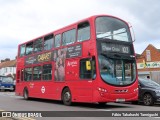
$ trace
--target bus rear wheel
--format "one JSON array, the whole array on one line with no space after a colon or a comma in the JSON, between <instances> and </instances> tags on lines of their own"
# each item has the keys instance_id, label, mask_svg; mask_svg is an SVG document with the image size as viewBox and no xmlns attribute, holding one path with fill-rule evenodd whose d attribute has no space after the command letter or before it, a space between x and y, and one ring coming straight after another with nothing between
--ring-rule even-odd
<instances>
[{"instance_id":1,"label":"bus rear wheel","mask_svg":"<svg viewBox=\"0 0 160 120\"><path fill-rule=\"evenodd\" d=\"M28 90L26 89L24 89L23 96L25 100L28 100L29 99Z\"/></svg>"},{"instance_id":2,"label":"bus rear wheel","mask_svg":"<svg viewBox=\"0 0 160 120\"><path fill-rule=\"evenodd\" d=\"M72 96L70 91L69 88L65 88L62 93L62 100L65 106L66 104L67 106L71 105L72 101L70 100L72 100Z\"/></svg>"}]
</instances>

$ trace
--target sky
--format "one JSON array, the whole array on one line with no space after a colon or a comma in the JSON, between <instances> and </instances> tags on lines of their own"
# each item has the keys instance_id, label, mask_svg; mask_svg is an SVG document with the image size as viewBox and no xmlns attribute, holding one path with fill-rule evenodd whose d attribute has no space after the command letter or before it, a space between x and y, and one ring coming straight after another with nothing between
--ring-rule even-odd
<instances>
[{"instance_id":1,"label":"sky","mask_svg":"<svg viewBox=\"0 0 160 120\"><path fill-rule=\"evenodd\" d=\"M15 59L17 52L18 44L22 43L40 36L63 27L70 24L93 15L104 14L112 15L120 18L131 24L133 28L135 35L135 43L134 41L135 52L141 54L148 45L148 44L152 44L158 49L160 49L160 0L0 0L0 60L7 58Z\"/></svg>"}]
</instances>

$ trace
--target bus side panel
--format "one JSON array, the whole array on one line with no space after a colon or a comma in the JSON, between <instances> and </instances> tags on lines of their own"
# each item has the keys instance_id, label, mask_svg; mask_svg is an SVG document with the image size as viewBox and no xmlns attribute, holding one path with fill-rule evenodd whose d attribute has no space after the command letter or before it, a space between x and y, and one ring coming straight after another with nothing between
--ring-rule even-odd
<instances>
[{"instance_id":1,"label":"bus side panel","mask_svg":"<svg viewBox=\"0 0 160 120\"><path fill-rule=\"evenodd\" d=\"M67 87L68 85L71 91L72 97L72 101L77 102L91 102L92 100L92 82L91 80L81 79L80 78L79 71L80 73L80 68L79 59L70 59L66 60L66 79Z\"/></svg>"}]
</instances>

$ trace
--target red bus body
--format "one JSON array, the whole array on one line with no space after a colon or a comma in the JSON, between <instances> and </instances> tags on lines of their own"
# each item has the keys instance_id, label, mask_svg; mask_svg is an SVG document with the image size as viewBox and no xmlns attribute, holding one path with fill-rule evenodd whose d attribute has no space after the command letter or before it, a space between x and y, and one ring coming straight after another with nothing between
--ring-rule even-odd
<instances>
[{"instance_id":1,"label":"red bus body","mask_svg":"<svg viewBox=\"0 0 160 120\"><path fill-rule=\"evenodd\" d=\"M102 80L102 76L100 72L99 55L102 55L98 51L98 38L96 38L96 29L102 29L95 26L97 17L115 18L113 19L118 20L125 23L128 26L126 22L115 17L106 15L96 15L98 16L93 16L75 23L66 27L42 36L19 45L18 50L17 65L16 88L16 95L23 96L26 89L28 97L48 99L59 100L63 100L63 92L66 88L69 89L70 93L71 102L105 103L108 102L132 101L136 101L138 98L138 89L137 72L135 72L134 82L130 81L130 83L126 82L122 83L115 83L115 85L106 82ZM53 34L54 38L57 34L61 34L61 41L60 46L55 48L53 42L53 47L48 50L44 50L44 40L45 36ZM38 52L33 52L26 56L26 50L30 50L29 44L40 38L42 38L42 49ZM72 30L75 29L76 39L73 43L62 45L63 40L62 40L65 35L64 32ZM87 40L79 41L77 39L79 30L80 35L81 29L86 30L85 26L88 26L89 23L90 36ZM132 58L135 62L133 45L131 40L129 43ZM125 67L117 67L122 63L118 62L115 66L120 70L115 70L117 74L122 72ZM115 49L118 42L117 41L112 44L112 40L111 43L106 42L105 45L110 49L107 44L113 45ZM24 51L24 55L20 56L21 52L20 53L22 44L26 47ZM93 67L92 61L94 60L94 76L93 71L88 68L86 68L91 64L91 67ZM127 74L122 74L122 77L117 77L117 80L122 78ZM36 42L32 45L35 51ZM51 69L43 65L48 65L52 66ZM123 44L128 46L128 42L121 41L125 43ZM99 40L100 42L107 41L108 37L106 40ZM108 52L114 52L111 50L105 50ZM117 50L124 46L122 44ZM125 53L122 51L120 55ZM89 61L88 66L86 61ZM105 36L103 34L99 36ZM36 68L37 65L40 68ZM46 71L50 71L50 73Z\"/></svg>"}]
</instances>

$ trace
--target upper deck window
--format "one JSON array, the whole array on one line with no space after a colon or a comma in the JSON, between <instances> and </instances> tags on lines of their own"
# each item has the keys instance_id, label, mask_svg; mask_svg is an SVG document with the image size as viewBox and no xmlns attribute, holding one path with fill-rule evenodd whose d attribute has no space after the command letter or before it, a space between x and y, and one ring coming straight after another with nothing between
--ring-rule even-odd
<instances>
[{"instance_id":1,"label":"upper deck window","mask_svg":"<svg viewBox=\"0 0 160 120\"><path fill-rule=\"evenodd\" d=\"M34 51L35 53L38 52L42 51L43 47L42 49L42 38L40 38L34 41Z\"/></svg>"},{"instance_id":2,"label":"upper deck window","mask_svg":"<svg viewBox=\"0 0 160 120\"><path fill-rule=\"evenodd\" d=\"M25 45L21 45L20 48L20 52L19 56L21 57L25 55Z\"/></svg>"},{"instance_id":3,"label":"upper deck window","mask_svg":"<svg viewBox=\"0 0 160 120\"><path fill-rule=\"evenodd\" d=\"M90 39L90 26L88 22L85 22L78 25L78 42L79 42Z\"/></svg>"},{"instance_id":4,"label":"upper deck window","mask_svg":"<svg viewBox=\"0 0 160 120\"><path fill-rule=\"evenodd\" d=\"M124 22L118 19L111 17L98 17L96 20L96 34L97 38L101 38L105 39L106 38L108 39L122 41L131 42L131 38L128 25Z\"/></svg>"},{"instance_id":5,"label":"upper deck window","mask_svg":"<svg viewBox=\"0 0 160 120\"><path fill-rule=\"evenodd\" d=\"M55 36L54 47L57 48L55 47L60 47L61 43L61 34L59 34Z\"/></svg>"},{"instance_id":6,"label":"upper deck window","mask_svg":"<svg viewBox=\"0 0 160 120\"><path fill-rule=\"evenodd\" d=\"M32 54L33 48L33 42L30 42L26 44L26 55Z\"/></svg>"},{"instance_id":7,"label":"upper deck window","mask_svg":"<svg viewBox=\"0 0 160 120\"><path fill-rule=\"evenodd\" d=\"M66 32L63 33L62 44L63 45L68 45L74 43L76 39L76 31L77 30L73 29L71 30L70 30Z\"/></svg>"},{"instance_id":8,"label":"upper deck window","mask_svg":"<svg viewBox=\"0 0 160 120\"><path fill-rule=\"evenodd\" d=\"M53 47L53 43L54 37L53 39L53 34L49 35L44 37L44 50L49 50Z\"/></svg>"}]
</instances>

